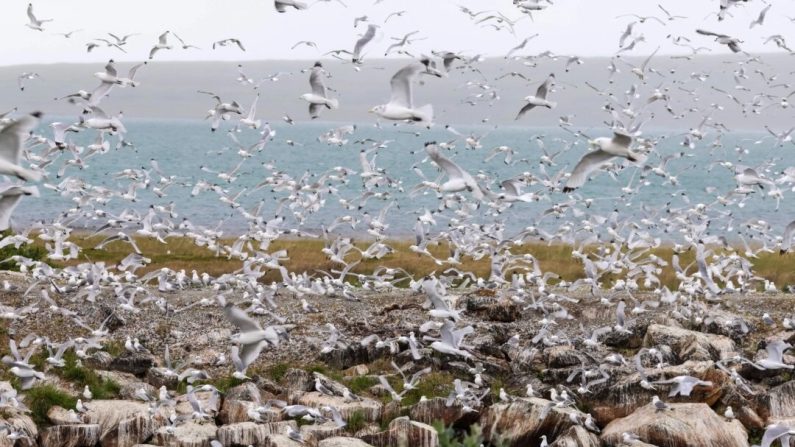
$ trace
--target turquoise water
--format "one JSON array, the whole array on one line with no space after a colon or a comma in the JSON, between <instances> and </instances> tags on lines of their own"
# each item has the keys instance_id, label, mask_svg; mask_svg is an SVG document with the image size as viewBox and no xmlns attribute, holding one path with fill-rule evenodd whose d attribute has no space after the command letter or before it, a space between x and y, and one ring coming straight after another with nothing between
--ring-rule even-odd
<instances>
[{"instance_id":1,"label":"turquoise water","mask_svg":"<svg viewBox=\"0 0 795 447\"><path fill-rule=\"evenodd\" d=\"M382 186L373 190L390 193L387 199L369 199L361 209L346 210L339 204L338 197L353 201L364 192L361 179L356 175L350 176L347 184L334 183L339 196L328 196L323 207L304 221L302 228L313 232L341 215L361 216L363 212L375 214L391 200L396 202L389 214L389 234L396 236L411 234L418 211L437 209L440 203L434 192L413 197L408 192L422 180L412 169L416 164L431 181L437 177L437 171L425 158L423 143L430 140L445 141L459 138L447 155L474 175L479 173L491 179L483 182L499 193L499 182L525 172L544 178L538 161L542 153L534 139L541 136L549 153L561 151L566 145L558 139L578 143L555 158L556 166L544 167L551 177L563 169L568 173L586 151L585 140L557 128L532 128L504 127L494 130L487 126L456 128L460 133L486 134L479 149L468 149L463 139L439 126L429 130L413 126L375 128L372 123L360 123L345 146L331 146L317 141L318 135L342 124L332 123L274 124L275 138L262 150L244 162L232 183L224 182L212 173L201 171L201 165L217 171L231 170L242 160L226 132L210 133L208 121L153 121L126 119L127 139L136 146L113 149L116 137L110 137L111 151L86 160L86 169L68 167L63 178L79 178L89 184L126 192L131 181L113 175L125 168L150 168L149 159L156 159L165 175L178 176L180 184L166 190L167 196L159 198L148 189L138 189L135 202L116 196L103 208L113 213L132 209L145 212L150 205L175 202L179 220L186 217L195 224L214 226L220 223L227 232L238 233L246 229L246 221L211 190L191 197L192 185L201 180L222 185L232 196L245 189L238 201L248 210L264 200L262 215L267 220L276 214L278 202L289 193L252 189L270 173L261 165L267 162L296 179L308 172L317 175L339 165L360 172L359 151L371 145L354 143L362 139L394 140L378 152L376 165L403 188ZM656 165L661 156L685 151L689 156L671 160L666 169L678 177L678 185L665 184L665 179L649 173L646 182L631 198L622 197L622 188L631 183L634 188L640 183L641 169L632 166L612 176L602 172L591 179L574 197L594 199L590 207L577 206L588 215L606 215L617 209L624 216L642 217L642 205L655 209L687 207L698 203L713 204L716 195L726 195L736 187L732 170L711 163L724 161L756 167L768 162L766 175L774 180L784 168L795 165L795 154L791 147L775 148L772 139L754 144L763 134L732 134L721 137L723 147L712 147L713 139L709 135L692 149L681 146L682 136L670 136L659 143L647 164ZM510 232L535 224L554 230L562 223L553 216L542 218L542 213L554 204L569 201L569 196L560 192L550 192L547 199L531 203L516 203L498 216L487 206L481 206L476 213L478 222L503 221ZM742 206L716 207L731 212L735 223L760 218L781 229L795 217L787 195L776 212L776 201L763 192L752 195ZM41 186L42 197L25 199L14 216L17 226L43 219L47 221L75 205L71 199ZM500 155L484 163L492 148L505 144L517 150L513 160L528 159L508 166ZM94 130L69 135L78 145L93 142ZM51 165L49 183L58 184L55 173L68 157L66 153ZM77 227L97 227L105 221L82 218L71 224ZM244 145L256 141L257 133L247 129L237 135ZM592 137L610 134L607 128L583 130ZM445 227L453 212L448 210L439 216L439 228ZM524 191L546 193L547 188L535 184ZM288 227L299 223L283 209ZM658 137L666 133L650 131L647 136ZM160 177L152 171L153 183ZM299 142L291 147L285 140ZM748 153L735 149L739 146L746 148ZM706 188L715 188L711 195Z\"/></svg>"}]
</instances>

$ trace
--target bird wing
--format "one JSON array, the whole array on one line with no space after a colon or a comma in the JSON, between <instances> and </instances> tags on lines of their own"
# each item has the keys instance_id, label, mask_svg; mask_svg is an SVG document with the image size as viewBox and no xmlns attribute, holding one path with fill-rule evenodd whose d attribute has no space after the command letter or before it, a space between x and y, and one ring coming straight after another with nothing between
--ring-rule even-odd
<instances>
[{"instance_id":1,"label":"bird wing","mask_svg":"<svg viewBox=\"0 0 795 447\"><path fill-rule=\"evenodd\" d=\"M577 164L567 182L564 189L568 190L572 190L580 187L584 184L591 173L596 170L609 160L614 156L601 150L596 150L585 155Z\"/></svg>"},{"instance_id":2,"label":"bird wing","mask_svg":"<svg viewBox=\"0 0 795 447\"><path fill-rule=\"evenodd\" d=\"M323 78L323 69L320 67L314 67L311 72L309 81L313 93L320 96L324 97L328 96L327 95L326 87Z\"/></svg>"},{"instance_id":3,"label":"bird wing","mask_svg":"<svg viewBox=\"0 0 795 447\"><path fill-rule=\"evenodd\" d=\"M410 64L397 71L390 80L391 92L390 104L391 103L413 109L413 87L412 85L413 79L423 67L417 64Z\"/></svg>"},{"instance_id":4,"label":"bird wing","mask_svg":"<svg viewBox=\"0 0 795 447\"><path fill-rule=\"evenodd\" d=\"M710 36L721 37L729 37L728 35L722 34L717 33L701 29L697 29L696 31L698 34Z\"/></svg>"},{"instance_id":5,"label":"bird wing","mask_svg":"<svg viewBox=\"0 0 795 447\"><path fill-rule=\"evenodd\" d=\"M353 61L359 61L361 51L367 43L369 43L374 37L376 32L377 26L370 23L367 30L363 36L356 42L353 53Z\"/></svg>"},{"instance_id":6,"label":"bird wing","mask_svg":"<svg viewBox=\"0 0 795 447\"><path fill-rule=\"evenodd\" d=\"M440 154L435 146L428 146L426 150L433 161L451 178L460 178L464 177L464 171L454 162ZM429 149L433 147L433 150Z\"/></svg>"},{"instance_id":7,"label":"bird wing","mask_svg":"<svg viewBox=\"0 0 795 447\"><path fill-rule=\"evenodd\" d=\"M33 12L33 4L31 3L30 2L27 8L27 15L31 22L37 22L37 20Z\"/></svg>"},{"instance_id":8,"label":"bird wing","mask_svg":"<svg viewBox=\"0 0 795 447\"><path fill-rule=\"evenodd\" d=\"M18 164L21 160L22 148L24 141L29 133L38 126L39 120L38 113L34 114L26 115L20 118L16 121L0 130L0 158L4 159L14 164Z\"/></svg>"},{"instance_id":9,"label":"bird wing","mask_svg":"<svg viewBox=\"0 0 795 447\"><path fill-rule=\"evenodd\" d=\"M548 92L551 86L554 81L554 74L550 74L547 78L544 83L539 86L536 93L536 97L539 98L545 99Z\"/></svg>"},{"instance_id":10,"label":"bird wing","mask_svg":"<svg viewBox=\"0 0 795 447\"><path fill-rule=\"evenodd\" d=\"M632 141L632 137L623 133L619 132L614 132L612 143L621 147L628 148Z\"/></svg>"},{"instance_id":11,"label":"bird wing","mask_svg":"<svg viewBox=\"0 0 795 447\"><path fill-rule=\"evenodd\" d=\"M110 76L115 77L117 76L117 71L115 67L114 62L115 61L111 60L106 64L105 69L106 73Z\"/></svg>"},{"instance_id":12,"label":"bird wing","mask_svg":"<svg viewBox=\"0 0 795 447\"><path fill-rule=\"evenodd\" d=\"M158 40L160 45L166 45L167 43L167 36L169 33L169 31L167 31L165 32L159 36Z\"/></svg>"},{"instance_id":13,"label":"bird wing","mask_svg":"<svg viewBox=\"0 0 795 447\"><path fill-rule=\"evenodd\" d=\"M257 322L247 315L245 311L228 303L224 308L224 312L226 316L230 321L230 322L244 332L257 331L261 330L260 326Z\"/></svg>"}]
</instances>

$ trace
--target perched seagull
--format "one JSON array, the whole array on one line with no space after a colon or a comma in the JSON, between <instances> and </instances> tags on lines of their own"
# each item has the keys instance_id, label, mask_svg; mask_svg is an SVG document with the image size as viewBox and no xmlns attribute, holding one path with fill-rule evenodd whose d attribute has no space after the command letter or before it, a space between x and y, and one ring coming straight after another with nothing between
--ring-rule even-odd
<instances>
[{"instance_id":1,"label":"perched seagull","mask_svg":"<svg viewBox=\"0 0 795 447\"><path fill-rule=\"evenodd\" d=\"M337 98L329 98L325 84L324 79L326 73L320 62L315 62L310 74L309 80L312 92L303 94L302 93L301 98L309 103L309 114L312 119L316 119L319 115L320 108L324 106L328 109L337 109L339 105Z\"/></svg>"},{"instance_id":2,"label":"perched seagull","mask_svg":"<svg viewBox=\"0 0 795 447\"><path fill-rule=\"evenodd\" d=\"M587 180L590 174L615 157L623 157L633 162L640 161L641 156L629 149L633 139L628 135L615 131L613 138L605 137L601 137L594 140L589 140L589 145L597 147L597 149L585 155L576 165L563 190L565 192L570 192L582 186Z\"/></svg>"},{"instance_id":3,"label":"perched seagull","mask_svg":"<svg viewBox=\"0 0 795 447\"><path fill-rule=\"evenodd\" d=\"M169 50L173 47L167 43L167 38L170 33L168 30L161 34L158 39L158 43L150 50L149 57L150 61L154 56L159 50Z\"/></svg>"},{"instance_id":4,"label":"perched seagull","mask_svg":"<svg viewBox=\"0 0 795 447\"><path fill-rule=\"evenodd\" d=\"M391 92L391 97L389 102L385 104L376 106L369 111L375 114L382 118L390 120L405 120L423 123L430 125L433 120L433 107L429 104L419 107L415 107L413 97L413 84L416 77L421 73L431 74L439 77L443 76L437 70L429 71L427 59L422 63L412 63L397 71L390 80Z\"/></svg>"},{"instance_id":5,"label":"perched seagull","mask_svg":"<svg viewBox=\"0 0 795 447\"><path fill-rule=\"evenodd\" d=\"M27 7L27 15L29 19L29 23L26 24L26 26L34 30L43 31L42 24L53 21L53 19L37 19L33 11L33 4L29 3Z\"/></svg>"},{"instance_id":6,"label":"perched seagull","mask_svg":"<svg viewBox=\"0 0 795 447\"><path fill-rule=\"evenodd\" d=\"M544 82L538 88L535 96L528 96L523 99L528 103L522 107L515 118L517 120L529 111L538 106L550 109L554 108L558 104L555 102L549 101L545 98L553 85L555 78L554 74L550 74Z\"/></svg>"},{"instance_id":7,"label":"perched seagull","mask_svg":"<svg viewBox=\"0 0 795 447\"><path fill-rule=\"evenodd\" d=\"M307 8L307 4L296 0L274 0L274 6L276 10L280 13L285 13L288 7L291 7L297 10L302 10Z\"/></svg>"},{"instance_id":8,"label":"perched seagull","mask_svg":"<svg viewBox=\"0 0 795 447\"><path fill-rule=\"evenodd\" d=\"M0 130L0 174L14 176L26 181L37 181L41 179L42 173L21 167L20 163L22 159L23 147L24 143L31 131L37 127L42 116L41 112L34 112L18 119Z\"/></svg>"}]
</instances>

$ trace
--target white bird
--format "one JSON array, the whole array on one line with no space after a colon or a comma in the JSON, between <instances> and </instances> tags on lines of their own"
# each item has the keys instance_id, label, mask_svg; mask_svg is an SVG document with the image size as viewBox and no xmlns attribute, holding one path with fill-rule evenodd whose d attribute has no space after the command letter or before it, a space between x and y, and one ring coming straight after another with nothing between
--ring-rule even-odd
<instances>
[{"instance_id":1,"label":"white bird","mask_svg":"<svg viewBox=\"0 0 795 447\"><path fill-rule=\"evenodd\" d=\"M439 168L443 170L448 177L447 181L439 186L439 191L444 193L466 191L471 192L474 198L480 200L484 198L484 194L482 189L473 176L446 157L442 155L439 151L438 145L434 142L429 142L425 144L425 149L431 159Z\"/></svg>"},{"instance_id":2,"label":"white bird","mask_svg":"<svg viewBox=\"0 0 795 447\"><path fill-rule=\"evenodd\" d=\"M555 78L554 74L550 74L544 82L538 88L534 96L528 96L523 99L528 103L522 107L515 118L517 120L523 116L526 113L536 107L545 107L551 109L557 106L557 102L547 101L546 97L553 85Z\"/></svg>"},{"instance_id":3,"label":"white bird","mask_svg":"<svg viewBox=\"0 0 795 447\"><path fill-rule=\"evenodd\" d=\"M590 174L615 157L622 157L634 162L640 161L641 156L633 152L629 147L632 142L632 138L628 135L615 131L613 138L605 137L601 137L594 140L589 140L589 145L598 147L597 149L585 155L576 165L563 190L565 192L570 192L584 185Z\"/></svg>"},{"instance_id":4,"label":"white bird","mask_svg":"<svg viewBox=\"0 0 795 447\"><path fill-rule=\"evenodd\" d=\"M42 175L40 172L24 168L20 166L23 152L23 146L29 134L37 127L42 116L41 112L34 112L18 119L0 130L0 174L5 175L11 175L26 181L37 181L41 179Z\"/></svg>"},{"instance_id":5,"label":"white bird","mask_svg":"<svg viewBox=\"0 0 795 447\"><path fill-rule=\"evenodd\" d=\"M305 3L295 0L274 0L274 6L276 10L280 13L285 13L288 7L291 7L297 10L302 10L307 8L307 5Z\"/></svg>"},{"instance_id":6,"label":"white bird","mask_svg":"<svg viewBox=\"0 0 795 447\"><path fill-rule=\"evenodd\" d=\"M43 31L42 24L50 22L54 19L37 19L33 11L33 4L29 3L27 7L27 15L29 19L29 23L26 24L26 26L34 30Z\"/></svg>"},{"instance_id":7,"label":"white bird","mask_svg":"<svg viewBox=\"0 0 795 447\"><path fill-rule=\"evenodd\" d=\"M714 384L710 381L703 381L695 377L685 375L681 376L677 376L667 380L662 380L651 382L655 384L674 384L669 391L669 397L674 397L678 395L686 396L690 396L693 389L697 386L711 387Z\"/></svg>"},{"instance_id":8,"label":"white bird","mask_svg":"<svg viewBox=\"0 0 795 447\"><path fill-rule=\"evenodd\" d=\"M224 47L233 45L237 45L242 51L246 51L245 48L240 40L235 38L228 38L217 41L212 44L212 48L215 50L218 45Z\"/></svg>"},{"instance_id":9,"label":"white bird","mask_svg":"<svg viewBox=\"0 0 795 447\"><path fill-rule=\"evenodd\" d=\"M324 81L325 71L320 62L315 62L311 72L309 81L312 91L311 93L306 93L301 95L301 99L309 102L309 114L312 119L316 119L319 115L319 111L320 107L324 106L328 109L336 109L340 106L337 99L328 97L327 89Z\"/></svg>"},{"instance_id":10,"label":"white bird","mask_svg":"<svg viewBox=\"0 0 795 447\"><path fill-rule=\"evenodd\" d=\"M355 65L361 63L362 57L361 53L364 48L375 36L376 32L379 29L378 25L369 24L367 29L365 33L359 38L355 44L353 53L352 54L352 61Z\"/></svg>"},{"instance_id":11,"label":"white bird","mask_svg":"<svg viewBox=\"0 0 795 447\"><path fill-rule=\"evenodd\" d=\"M433 107L429 104L419 107L415 107L413 95L413 84L416 77L421 73L432 74L441 78L441 73L435 71L429 71L427 59L425 63L413 63L408 65L401 69L393 75L390 82L391 90L391 97L389 102L385 104L373 107L370 112L375 114L382 118L390 120L405 120L418 122L430 125L433 120Z\"/></svg>"},{"instance_id":12,"label":"white bird","mask_svg":"<svg viewBox=\"0 0 795 447\"><path fill-rule=\"evenodd\" d=\"M39 192L36 186L25 186L8 183L2 183L0 186L0 231L5 231L11 227L10 221L14 210L23 196L28 196L39 197Z\"/></svg>"},{"instance_id":13,"label":"white bird","mask_svg":"<svg viewBox=\"0 0 795 447\"><path fill-rule=\"evenodd\" d=\"M171 31L166 31L160 35L158 39L158 43L151 49L149 55L150 61L158 51L163 50L168 50L172 49L172 46L168 44L167 39Z\"/></svg>"}]
</instances>

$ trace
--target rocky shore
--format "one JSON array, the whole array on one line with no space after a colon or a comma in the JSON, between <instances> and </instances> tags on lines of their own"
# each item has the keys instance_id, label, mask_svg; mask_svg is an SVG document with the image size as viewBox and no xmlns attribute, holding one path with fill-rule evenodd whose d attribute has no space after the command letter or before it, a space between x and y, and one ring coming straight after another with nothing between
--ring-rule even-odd
<instances>
[{"instance_id":1,"label":"rocky shore","mask_svg":"<svg viewBox=\"0 0 795 447\"><path fill-rule=\"evenodd\" d=\"M740 447L758 443L767 425L777 422L795 426L795 383L791 369L764 370L728 361L737 356L753 359L764 358L766 344L774 340L795 341L795 331L762 321L762 309L776 322L792 316L794 298L785 294L755 294L722 297L720 302L682 308L630 313L624 331L612 330L594 344L585 329L615 324L615 310L591 296L575 296L565 316L491 296L490 290L454 291L462 321L475 329L466 339L470 359L421 348L419 360L412 355L407 335L421 336L420 326L427 320L423 294L408 291L362 292L360 301L304 296L323 313L306 313L295 296L279 296L280 314L290 328L288 342L262 353L243 381L232 377L227 344L235 329L218 310L213 290L193 289L165 295L171 310L201 303L166 315L155 306L128 313L114 312L112 307L64 299L63 307L76 314L36 312L15 320L3 320L2 353L6 355L9 342L33 334L58 342L91 334L73 322L75 314L92 328L107 321L103 347L75 360L74 367L88 369L115 387L111 397L84 399L80 381L61 374L56 367L44 366L45 378L29 391L17 391L6 367L0 368L0 447L162 446L195 447L223 446L422 447L440 445L440 425L459 435L480 426L484 445L582 447L633 445ZM30 391L47 386L81 402L80 411L44 402ZM653 383L685 375L704 381L688 396L668 396L672 385ZM0 304L14 308L30 302L20 291L4 291ZM144 348L130 351L123 346L128 337L138 340ZM404 390L410 376L427 368L416 383ZM650 403L658 395L668 406L661 411ZM226 300L245 302L244 296L232 292ZM397 391L397 397L381 383L380 375ZM382 342L361 343L374 333ZM164 360L165 346L169 347L171 367ZM331 324L340 335L330 342ZM574 402L560 405L563 392ZM795 363L788 351L783 363ZM258 316L264 323L274 317Z\"/></svg>"}]
</instances>

